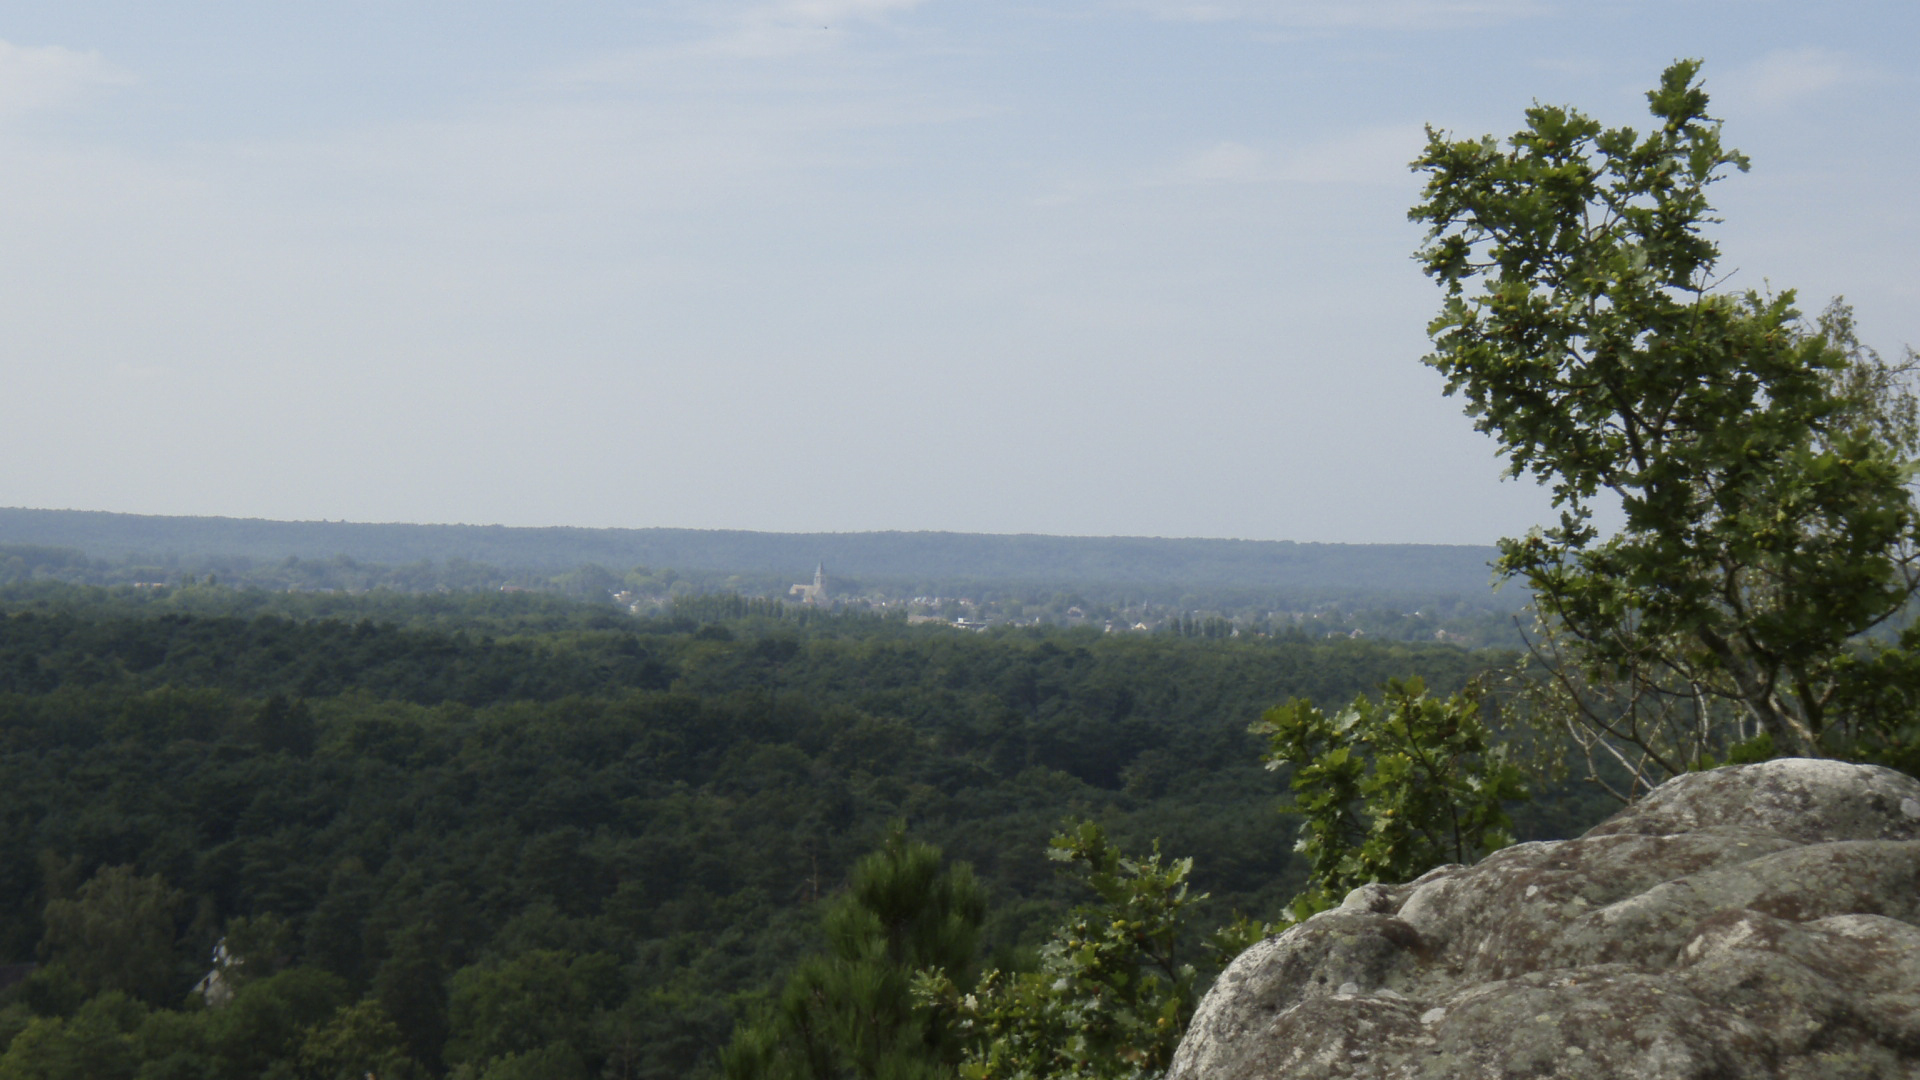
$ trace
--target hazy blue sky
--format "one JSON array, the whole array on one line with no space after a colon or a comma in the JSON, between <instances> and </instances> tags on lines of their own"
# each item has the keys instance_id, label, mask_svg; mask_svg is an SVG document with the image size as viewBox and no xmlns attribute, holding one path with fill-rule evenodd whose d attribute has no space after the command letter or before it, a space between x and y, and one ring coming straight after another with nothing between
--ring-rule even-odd
<instances>
[{"instance_id":1,"label":"hazy blue sky","mask_svg":"<svg viewBox=\"0 0 1920 1080\"><path fill-rule=\"evenodd\" d=\"M1643 92L1671 58L1700 55L1730 142L1752 154L1754 171L1719 188L1732 284L1799 288L1809 308L1843 292L1882 351L1920 342L1920 100L1913 63L1920 4L1487 0L774 0L766 3L122 2L0 3L0 505L294 518L816 530L931 529L1485 543L1542 515L1538 489L1511 480L1419 359L1437 296L1409 259L1421 124L1507 135L1531 99L1575 104L1613 124L1644 120Z\"/></svg>"}]
</instances>

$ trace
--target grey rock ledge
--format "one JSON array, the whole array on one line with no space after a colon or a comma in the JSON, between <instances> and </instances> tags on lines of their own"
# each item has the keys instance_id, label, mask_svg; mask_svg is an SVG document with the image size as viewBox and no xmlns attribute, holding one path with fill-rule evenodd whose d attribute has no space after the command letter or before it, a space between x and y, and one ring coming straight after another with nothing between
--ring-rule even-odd
<instances>
[{"instance_id":1,"label":"grey rock ledge","mask_svg":"<svg viewBox=\"0 0 1920 1080\"><path fill-rule=\"evenodd\" d=\"M1357 888L1342 904L1247 950L1203 998L1167 1080L1293 1080L1297 1078L1593 1078L1597 1080L1920 1080L1920 782L1889 769L1821 760L1786 759L1677 777L1578 839L1508 847L1472 867L1441 867L1408 884Z\"/></svg>"}]
</instances>

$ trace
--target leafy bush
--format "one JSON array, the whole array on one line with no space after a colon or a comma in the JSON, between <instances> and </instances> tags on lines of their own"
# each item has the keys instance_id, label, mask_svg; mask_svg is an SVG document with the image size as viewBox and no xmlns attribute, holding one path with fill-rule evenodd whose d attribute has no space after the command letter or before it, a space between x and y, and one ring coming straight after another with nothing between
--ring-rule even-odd
<instances>
[{"instance_id":1,"label":"leafy bush","mask_svg":"<svg viewBox=\"0 0 1920 1080\"><path fill-rule=\"evenodd\" d=\"M1391 680L1377 703L1363 694L1331 717L1308 701L1294 699L1269 711L1250 729L1270 742L1264 758L1271 770L1291 766L1294 798L1281 809L1304 817L1298 849L1310 863L1310 886L1290 903L1290 914L1296 921L1333 905L1350 889L1369 882L1404 882L1442 863L1465 863L1513 842L1507 804L1528 796L1509 746L1496 741L1482 717L1483 695L1473 688L1439 701L1429 696L1421 679Z\"/></svg>"}]
</instances>

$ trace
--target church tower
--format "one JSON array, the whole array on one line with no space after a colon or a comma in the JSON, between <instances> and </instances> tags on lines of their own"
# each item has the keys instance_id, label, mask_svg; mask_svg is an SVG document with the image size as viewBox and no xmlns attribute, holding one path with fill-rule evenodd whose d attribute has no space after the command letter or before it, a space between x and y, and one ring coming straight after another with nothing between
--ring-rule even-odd
<instances>
[{"instance_id":1,"label":"church tower","mask_svg":"<svg viewBox=\"0 0 1920 1080\"><path fill-rule=\"evenodd\" d=\"M800 603L817 606L824 606L827 602L827 580L824 573L824 562L817 564L812 584L794 584L789 591L790 596L798 597Z\"/></svg>"}]
</instances>

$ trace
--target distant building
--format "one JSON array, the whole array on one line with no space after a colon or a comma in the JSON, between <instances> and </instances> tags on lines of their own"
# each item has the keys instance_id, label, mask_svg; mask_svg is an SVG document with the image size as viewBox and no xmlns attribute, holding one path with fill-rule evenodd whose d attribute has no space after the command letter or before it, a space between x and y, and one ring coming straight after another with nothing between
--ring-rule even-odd
<instances>
[{"instance_id":1,"label":"distant building","mask_svg":"<svg viewBox=\"0 0 1920 1080\"><path fill-rule=\"evenodd\" d=\"M224 936L215 945L212 956L212 969L194 986L194 992L200 994L208 1008L220 1008L230 1003L235 993L234 979L231 974L238 965L238 960L227 948Z\"/></svg>"},{"instance_id":2,"label":"distant building","mask_svg":"<svg viewBox=\"0 0 1920 1080\"><path fill-rule=\"evenodd\" d=\"M789 596L798 597L800 603L817 606L825 606L828 602L828 586L823 564L818 564L811 584L793 584L789 591Z\"/></svg>"}]
</instances>

